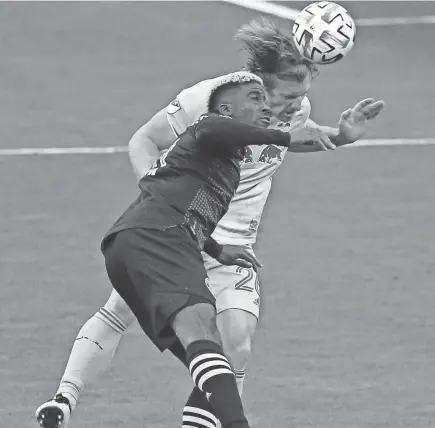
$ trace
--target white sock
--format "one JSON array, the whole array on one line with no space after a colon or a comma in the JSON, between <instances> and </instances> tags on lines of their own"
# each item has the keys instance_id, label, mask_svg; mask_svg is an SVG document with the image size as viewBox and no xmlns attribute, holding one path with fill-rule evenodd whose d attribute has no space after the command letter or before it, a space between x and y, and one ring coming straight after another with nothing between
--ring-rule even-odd
<instances>
[{"instance_id":1,"label":"white sock","mask_svg":"<svg viewBox=\"0 0 435 428\"><path fill-rule=\"evenodd\" d=\"M69 400L73 410L76 405L81 392L100 375L107 370L113 358L119 344L122 335L128 327L113 311L101 308L95 315L86 322L78 334L74 344L63 376L61 380L57 394L64 394Z\"/></svg>"}]
</instances>

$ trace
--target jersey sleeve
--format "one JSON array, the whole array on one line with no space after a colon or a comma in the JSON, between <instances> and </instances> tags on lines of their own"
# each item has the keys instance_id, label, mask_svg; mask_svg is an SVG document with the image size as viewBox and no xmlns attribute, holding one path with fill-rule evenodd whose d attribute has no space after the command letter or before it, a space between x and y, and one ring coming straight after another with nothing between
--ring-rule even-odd
<instances>
[{"instance_id":1,"label":"jersey sleeve","mask_svg":"<svg viewBox=\"0 0 435 428\"><path fill-rule=\"evenodd\" d=\"M290 142L289 134L278 130L266 129L242 123L227 116L214 115L202 116L195 126L195 134L201 143L224 148L244 147L251 145L275 145L288 147Z\"/></svg>"},{"instance_id":2,"label":"jersey sleeve","mask_svg":"<svg viewBox=\"0 0 435 428\"><path fill-rule=\"evenodd\" d=\"M186 131L187 127L191 125L197 118L192 120L182 106L177 97L167 106L166 111L166 116L169 124L176 138L178 138L182 133Z\"/></svg>"}]
</instances>

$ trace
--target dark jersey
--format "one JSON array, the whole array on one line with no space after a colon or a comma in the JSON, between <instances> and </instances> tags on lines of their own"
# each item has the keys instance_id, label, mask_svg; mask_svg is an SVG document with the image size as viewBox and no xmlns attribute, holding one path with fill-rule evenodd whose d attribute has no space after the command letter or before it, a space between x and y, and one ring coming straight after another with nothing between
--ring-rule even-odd
<instances>
[{"instance_id":1,"label":"dark jersey","mask_svg":"<svg viewBox=\"0 0 435 428\"><path fill-rule=\"evenodd\" d=\"M288 134L280 131L263 129L242 123L225 116L213 115L204 115L181 135L153 166L146 176L141 179L139 185L142 193L124 213L105 236L107 237L122 230L138 227L160 229L181 225L188 227L195 237L202 249L205 241L214 230L218 222L226 212L239 183L240 175L240 163L243 158L246 145L273 145L288 146L290 140Z\"/></svg>"}]
</instances>

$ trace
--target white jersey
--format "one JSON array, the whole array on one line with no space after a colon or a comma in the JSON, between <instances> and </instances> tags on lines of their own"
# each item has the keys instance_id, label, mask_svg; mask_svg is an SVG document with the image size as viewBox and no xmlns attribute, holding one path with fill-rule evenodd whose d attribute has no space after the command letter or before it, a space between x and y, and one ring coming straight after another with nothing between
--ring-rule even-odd
<instances>
[{"instance_id":1,"label":"white jersey","mask_svg":"<svg viewBox=\"0 0 435 428\"><path fill-rule=\"evenodd\" d=\"M258 229L264 208L271 189L272 177L283 161L287 148L270 145L266 146L247 146L246 155L241 165L240 182L234 197L231 202L227 212L218 224L212 236L217 241L221 244L243 245L255 243ZM203 81L181 92L177 97L167 108L167 117L172 129L177 137L202 114L208 112L208 102L210 95L219 85L219 79L224 80L224 76L213 79ZM295 113L290 122L284 123L276 120L272 120L270 127L287 131L304 127L310 114L311 108L309 100L305 97L302 103L301 110Z\"/></svg>"}]
</instances>

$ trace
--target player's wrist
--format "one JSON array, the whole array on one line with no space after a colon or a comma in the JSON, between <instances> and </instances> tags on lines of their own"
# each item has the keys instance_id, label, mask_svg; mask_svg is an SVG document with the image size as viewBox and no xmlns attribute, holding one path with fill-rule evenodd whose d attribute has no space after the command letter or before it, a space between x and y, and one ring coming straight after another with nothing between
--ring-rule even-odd
<instances>
[{"instance_id":1,"label":"player's wrist","mask_svg":"<svg viewBox=\"0 0 435 428\"><path fill-rule=\"evenodd\" d=\"M209 237L205 243L204 246L204 250L207 254L216 259L221 255L223 248L223 246L218 243L213 238Z\"/></svg>"},{"instance_id":2,"label":"player's wrist","mask_svg":"<svg viewBox=\"0 0 435 428\"><path fill-rule=\"evenodd\" d=\"M351 141L337 129L336 128L336 132L329 135L330 140L338 147L341 146L348 144L350 144L354 141Z\"/></svg>"},{"instance_id":3,"label":"player's wrist","mask_svg":"<svg viewBox=\"0 0 435 428\"><path fill-rule=\"evenodd\" d=\"M345 134L347 133L341 131L340 128L325 127L326 131L326 133L330 139L337 147L349 144L351 144L357 140L358 139L353 139L348 137L350 136Z\"/></svg>"}]
</instances>

